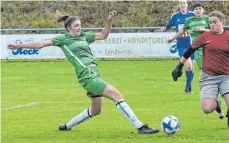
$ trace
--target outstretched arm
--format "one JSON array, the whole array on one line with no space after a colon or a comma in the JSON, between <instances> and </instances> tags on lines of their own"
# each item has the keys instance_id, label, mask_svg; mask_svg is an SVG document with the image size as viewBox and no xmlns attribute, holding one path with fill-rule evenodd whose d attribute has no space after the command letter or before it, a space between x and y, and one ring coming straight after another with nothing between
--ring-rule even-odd
<instances>
[{"instance_id":1,"label":"outstretched arm","mask_svg":"<svg viewBox=\"0 0 229 143\"><path fill-rule=\"evenodd\" d=\"M54 43L50 40L46 40L44 41L32 42L28 42L20 44L14 44L16 43L10 44L8 44L7 48L8 46L8 50L9 49L26 48L28 49L39 48L39 49L47 46L52 46L53 44Z\"/></svg>"},{"instance_id":2,"label":"outstretched arm","mask_svg":"<svg viewBox=\"0 0 229 143\"><path fill-rule=\"evenodd\" d=\"M188 48L188 49L181 58L179 62L175 68L172 72L172 76L174 81L177 81L180 76L181 78L182 73L182 69L184 65L184 64L191 55L193 52L194 54L195 49L191 49L193 48L192 47Z\"/></svg>"},{"instance_id":3,"label":"outstretched arm","mask_svg":"<svg viewBox=\"0 0 229 143\"><path fill-rule=\"evenodd\" d=\"M171 28L174 24L174 17L176 16L172 15L169 20L165 27L162 27L161 30L163 32L165 32Z\"/></svg>"},{"instance_id":4,"label":"outstretched arm","mask_svg":"<svg viewBox=\"0 0 229 143\"><path fill-rule=\"evenodd\" d=\"M204 32L209 32L211 30L209 29L208 29L200 27L196 27L195 30L195 31Z\"/></svg>"},{"instance_id":5,"label":"outstretched arm","mask_svg":"<svg viewBox=\"0 0 229 143\"><path fill-rule=\"evenodd\" d=\"M182 69L184 64L187 60L195 51L197 49L201 47L203 47L203 48L212 41L205 40L203 35L202 35L191 45L190 49L189 47L187 51L186 49L186 51L183 55L179 62L175 68L172 72L172 76L174 81L177 81L178 78L181 77L182 73Z\"/></svg>"},{"instance_id":6,"label":"outstretched arm","mask_svg":"<svg viewBox=\"0 0 229 143\"><path fill-rule=\"evenodd\" d=\"M171 38L167 40L167 43L171 43L176 39L184 34L186 32L184 30L180 30L177 34L176 32L176 35L175 35Z\"/></svg>"},{"instance_id":7,"label":"outstretched arm","mask_svg":"<svg viewBox=\"0 0 229 143\"><path fill-rule=\"evenodd\" d=\"M111 30L114 19L114 18L117 14L118 13L114 10L113 10L109 13L107 23L102 31L103 32L97 33L96 32L96 36L95 39L98 40L105 40L108 36Z\"/></svg>"}]
</instances>

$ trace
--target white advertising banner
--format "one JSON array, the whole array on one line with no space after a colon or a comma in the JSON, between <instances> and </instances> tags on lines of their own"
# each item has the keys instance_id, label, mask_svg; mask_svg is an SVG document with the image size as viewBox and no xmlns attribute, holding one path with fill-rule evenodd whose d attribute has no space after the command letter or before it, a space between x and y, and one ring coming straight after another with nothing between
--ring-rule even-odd
<instances>
[{"instance_id":1,"label":"white advertising banner","mask_svg":"<svg viewBox=\"0 0 229 143\"><path fill-rule=\"evenodd\" d=\"M11 50L7 49L7 45L10 43L21 43L35 41L40 41L48 39L51 39L59 35L57 34L30 34L26 34L24 35L2 35L2 39L5 40L3 47L1 47L3 50L1 59L50 59L65 58L65 57L62 51L59 47L56 47L52 46L40 49L25 49L19 48L15 50Z\"/></svg>"},{"instance_id":2,"label":"white advertising banner","mask_svg":"<svg viewBox=\"0 0 229 143\"><path fill-rule=\"evenodd\" d=\"M177 57L177 53L175 53L174 46L171 46L171 44L167 44L166 42L168 38L172 37L176 33L110 33L109 37L105 40L100 40L96 41L90 45L92 51L96 58L140 58L163 57ZM61 48L53 46L48 47L40 49L24 49L20 48L15 50L10 50L6 48L9 43L22 43L32 41L40 41L53 38L59 35L57 34L27 34L25 35L1 35L1 59L54 59L65 58Z\"/></svg>"}]
</instances>

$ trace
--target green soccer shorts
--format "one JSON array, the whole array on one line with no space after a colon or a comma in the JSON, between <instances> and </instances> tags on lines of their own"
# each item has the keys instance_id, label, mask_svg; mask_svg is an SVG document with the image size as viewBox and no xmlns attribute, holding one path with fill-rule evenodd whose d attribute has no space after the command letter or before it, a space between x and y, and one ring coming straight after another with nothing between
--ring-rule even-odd
<instances>
[{"instance_id":1,"label":"green soccer shorts","mask_svg":"<svg viewBox=\"0 0 229 143\"><path fill-rule=\"evenodd\" d=\"M87 91L87 95L92 98L95 97L102 96L103 93L105 89L108 84L108 83L106 82L100 77L100 73L97 67L98 66L88 66L88 67L84 69L82 73L79 75L78 80L81 86Z\"/></svg>"},{"instance_id":2,"label":"green soccer shorts","mask_svg":"<svg viewBox=\"0 0 229 143\"><path fill-rule=\"evenodd\" d=\"M203 52L203 48L200 48L198 49L194 52L195 60L197 64L199 69L202 69L202 60Z\"/></svg>"}]
</instances>

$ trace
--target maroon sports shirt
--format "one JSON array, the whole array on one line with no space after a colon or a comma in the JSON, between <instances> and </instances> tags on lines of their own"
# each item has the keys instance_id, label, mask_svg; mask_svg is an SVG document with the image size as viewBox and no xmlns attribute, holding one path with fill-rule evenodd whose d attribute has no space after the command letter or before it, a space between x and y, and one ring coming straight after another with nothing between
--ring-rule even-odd
<instances>
[{"instance_id":1,"label":"maroon sports shirt","mask_svg":"<svg viewBox=\"0 0 229 143\"><path fill-rule=\"evenodd\" d=\"M224 30L223 34L214 34L211 32L205 32L199 36L197 40L192 44L192 48L194 49L199 47L202 45L203 45L209 41L209 43L204 46L203 49L203 57L202 70L210 75L222 75L229 74L229 31Z\"/></svg>"}]
</instances>

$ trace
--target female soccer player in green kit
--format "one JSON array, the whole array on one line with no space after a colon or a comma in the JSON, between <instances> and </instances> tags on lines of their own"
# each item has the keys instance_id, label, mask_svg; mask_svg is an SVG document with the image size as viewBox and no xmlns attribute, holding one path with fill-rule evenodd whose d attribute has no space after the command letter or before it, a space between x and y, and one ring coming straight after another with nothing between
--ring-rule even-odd
<instances>
[{"instance_id":1,"label":"female soccer player in green kit","mask_svg":"<svg viewBox=\"0 0 229 143\"><path fill-rule=\"evenodd\" d=\"M56 12L57 18L57 22L64 21L64 26L67 32L64 34L49 40L37 42L31 42L19 44L9 44L8 48L13 50L20 47L27 48L41 48L49 46L56 46L60 47L63 51L68 61L74 66L80 85L87 91L87 95L91 98L91 106L87 109L83 111L67 123L59 126L59 130L63 131L66 130L71 130L72 127L81 123L101 113L102 104L103 96L114 101L117 107L125 116L137 129L139 134L152 134L160 131L157 129L153 129L142 123L137 117L129 106L125 101L121 93L113 86L104 81L100 76L100 73L98 69L96 60L91 51L89 45L96 40L103 40L107 38L111 30L114 19L117 13L114 9L109 13L107 23L103 30L99 33L89 32L81 32L81 22L77 16L61 15L59 11Z\"/></svg>"}]
</instances>

